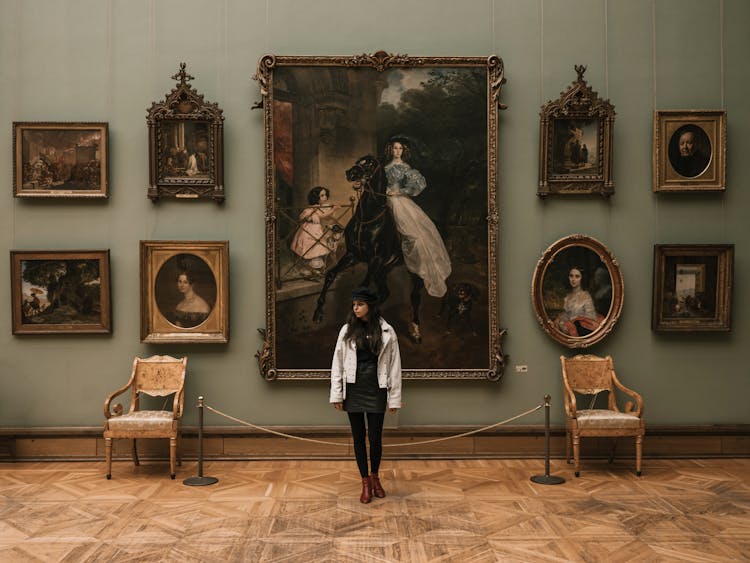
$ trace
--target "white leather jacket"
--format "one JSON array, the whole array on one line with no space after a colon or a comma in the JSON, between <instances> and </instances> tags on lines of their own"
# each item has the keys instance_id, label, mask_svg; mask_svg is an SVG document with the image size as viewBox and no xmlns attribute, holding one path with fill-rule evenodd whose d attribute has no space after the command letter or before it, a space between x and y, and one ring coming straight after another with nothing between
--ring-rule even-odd
<instances>
[{"instance_id":1,"label":"white leather jacket","mask_svg":"<svg viewBox=\"0 0 750 563\"><path fill-rule=\"evenodd\" d=\"M381 317L380 322L381 327L382 343L378 358L377 372L379 387L387 389L388 395L387 408L401 408L401 363L398 342L395 330ZM330 403L342 403L346 396L346 384L355 382L357 364L356 345L353 340L345 341L344 337L347 329L346 323L340 330L333 357L331 373Z\"/></svg>"}]
</instances>

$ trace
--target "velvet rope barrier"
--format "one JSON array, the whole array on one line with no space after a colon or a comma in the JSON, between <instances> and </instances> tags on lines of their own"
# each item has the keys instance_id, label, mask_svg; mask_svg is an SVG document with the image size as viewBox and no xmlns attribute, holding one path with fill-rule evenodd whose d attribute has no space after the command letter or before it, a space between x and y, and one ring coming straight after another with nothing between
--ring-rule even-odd
<instances>
[{"instance_id":1,"label":"velvet rope barrier","mask_svg":"<svg viewBox=\"0 0 750 563\"><path fill-rule=\"evenodd\" d=\"M481 432L487 431L501 425L509 423L544 408L545 405L541 404L502 421L466 432L454 435L433 439L415 442L410 442L391 444L384 444L383 447L402 447L429 444L467 436ZM225 413L208 405L204 405L206 409L214 413L227 419L252 428L282 437L327 445L344 446L349 446L351 442L334 442L303 437L289 434L274 430L248 422Z\"/></svg>"}]
</instances>

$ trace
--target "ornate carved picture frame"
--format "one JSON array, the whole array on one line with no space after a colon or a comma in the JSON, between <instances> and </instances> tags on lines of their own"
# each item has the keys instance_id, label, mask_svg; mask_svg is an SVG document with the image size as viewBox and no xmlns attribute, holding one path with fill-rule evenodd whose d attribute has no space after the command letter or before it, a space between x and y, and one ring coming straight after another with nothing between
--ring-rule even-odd
<instances>
[{"instance_id":1,"label":"ornate carved picture frame","mask_svg":"<svg viewBox=\"0 0 750 563\"><path fill-rule=\"evenodd\" d=\"M612 153L613 127L615 115L614 106L607 100L600 99L583 78L586 66L576 65L577 78L566 91L562 92L559 99L547 102L541 109L540 132L540 163L538 196L545 197L552 194L561 195L598 194L608 197L614 193L614 183L612 173Z\"/></svg>"},{"instance_id":2,"label":"ornate carved picture frame","mask_svg":"<svg viewBox=\"0 0 750 563\"><path fill-rule=\"evenodd\" d=\"M228 241L140 241L141 318L141 341L148 343L225 343L229 341L229 290Z\"/></svg>"},{"instance_id":3,"label":"ornate carved picture frame","mask_svg":"<svg viewBox=\"0 0 750 563\"><path fill-rule=\"evenodd\" d=\"M653 162L654 192L720 192L726 190L726 110L656 110L654 115Z\"/></svg>"},{"instance_id":4,"label":"ornate carved picture frame","mask_svg":"<svg viewBox=\"0 0 750 563\"><path fill-rule=\"evenodd\" d=\"M65 334L107 334L112 333L109 250L75 250L71 251L43 250L30 251L15 250L10 252L11 265L12 317L12 333L18 335Z\"/></svg>"},{"instance_id":5,"label":"ornate carved picture frame","mask_svg":"<svg viewBox=\"0 0 750 563\"><path fill-rule=\"evenodd\" d=\"M652 329L656 331L672 332L727 331L731 330L731 311L733 276L734 244L656 244L654 248L654 273L652 319Z\"/></svg>"},{"instance_id":6,"label":"ornate carved picture frame","mask_svg":"<svg viewBox=\"0 0 750 563\"><path fill-rule=\"evenodd\" d=\"M187 73L185 63L180 63L180 69L171 79L179 81L163 101L153 103L147 114L147 121L149 132L149 169L150 185L147 196L154 202L161 198L190 199L203 198L223 202L225 198L223 180L223 112L216 103L207 102L188 82L195 78Z\"/></svg>"},{"instance_id":7,"label":"ornate carved picture frame","mask_svg":"<svg viewBox=\"0 0 750 563\"><path fill-rule=\"evenodd\" d=\"M13 122L13 190L15 198L108 198L108 122Z\"/></svg>"},{"instance_id":8,"label":"ornate carved picture frame","mask_svg":"<svg viewBox=\"0 0 750 563\"><path fill-rule=\"evenodd\" d=\"M328 378L337 335L351 308L350 290L364 284L377 292L383 317L393 326L399 338L405 379L500 379L503 370L502 333L498 326L497 213L497 144L499 97L504 78L503 63L499 57L418 57L380 52L371 55L310 57L263 55L254 78L260 83L265 127L266 255L266 322L263 347L258 354L261 375L268 380L311 380Z\"/></svg>"},{"instance_id":9,"label":"ornate carved picture frame","mask_svg":"<svg viewBox=\"0 0 750 563\"><path fill-rule=\"evenodd\" d=\"M533 274L531 293L533 307L536 318L544 330L553 340L570 348L586 348L602 340L611 332L621 313L624 295L623 277L616 259L603 243L587 235L575 234L559 239L547 249L539 260Z\"/></svg>"}]
</instances>

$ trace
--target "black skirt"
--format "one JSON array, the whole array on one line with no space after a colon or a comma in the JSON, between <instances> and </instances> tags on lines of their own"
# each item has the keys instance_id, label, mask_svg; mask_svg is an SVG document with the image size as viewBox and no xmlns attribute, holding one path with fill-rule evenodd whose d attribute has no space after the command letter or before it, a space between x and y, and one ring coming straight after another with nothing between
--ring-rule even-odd
<instances>
[{"instance_id":1,"label":"black skirt","mask_svg":"<svg viewBox=\"0 0 750 563\"><path fill-rule=\"evenodd\" d=\"M346 386L346 397L343 403L344 410L353 413L385 413L387 404L387 390L379 387L377 375L377 363L378 357L367 350L357 349L357 370L355 383Z\"/></svg>"}]
</instances>

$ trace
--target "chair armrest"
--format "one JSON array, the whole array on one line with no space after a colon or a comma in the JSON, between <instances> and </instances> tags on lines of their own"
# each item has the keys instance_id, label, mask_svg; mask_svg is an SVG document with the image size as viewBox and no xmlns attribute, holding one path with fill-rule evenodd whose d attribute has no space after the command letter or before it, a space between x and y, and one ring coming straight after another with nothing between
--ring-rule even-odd
<instances>
[{"instance_id":1,"label":"chair armrest","mask_svg":"<svg viewBox=\"0 0 750 563\"><path fill-rule=\"evenodd\" d=\"M627 401L625 405L625 414L632 414L642 419L644 405L641 395L625 386L620 382L613 369L612 374L613 382L617 388L634 399L636 402L637 408L634 412L633 407L634 405L632 401Z\"/></svg>"},{"instance_id":2,"label":"chair armrest","mask_svg":"<svg viewBox=\"0 0 750 563\"><path fill-rule=\"evenodd\" d=\"M184 393L184 387L175 394L173 402L173 416L175 420L179 419L183 416Z\"/></svg>"},{"instance_id":3,"label":"chair armrest","mask_svg":"<svg viewBox=\"0 0 750 563\"><path fill-rule=\"evenodd\" d=\"M105 418L109 419L113 416L119 416L122 412L122 408L121 405L118 413L115 407L115 413L110 412L110 404L113 399L126 391L130 388L132 383L132 378L127 384L110 395L107 398L104 403L104 412Z\"/></svg>"},{"instance_id":4,"label":"chair armrest","mask_svg":"<svg viewBox=\"0 0 750 563\"><path fill-rule=\"evenodd\" d=\"M563 376L564 392L563 399L566 416L569 418L577 418L577 403L575 395L573 391L570 387L566 378Z\"/></svg>"}]
</instances>

